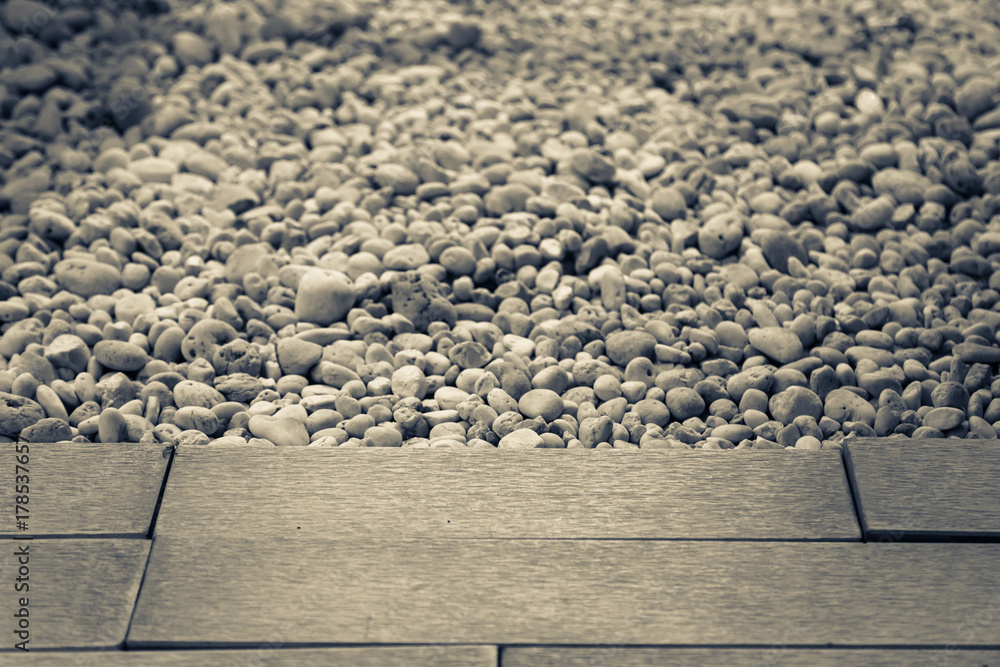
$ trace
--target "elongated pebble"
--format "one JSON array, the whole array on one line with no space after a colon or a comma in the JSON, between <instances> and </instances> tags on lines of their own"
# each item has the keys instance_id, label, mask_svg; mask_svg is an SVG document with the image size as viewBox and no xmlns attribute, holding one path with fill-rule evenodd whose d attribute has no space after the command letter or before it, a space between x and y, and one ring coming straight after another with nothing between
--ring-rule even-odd
<instances>
[{"instance_id":1,"label":"elongated pebble","mask_svg":"<svg viewBox=\"0 0 1000 667\"><path fill-rule=\"evenodd\" d=\"M150 359L146 352L138 346L124 341L112 340L105 340L97 343L93 348L94 358L104 366L112 370L129 372L141 369Z\"/></svg>"},{"instance_id":2,"label":"elongated pebble","mask_svg":"<svg viewBox=\"0 0 1000 667\"><path fill-rule=\"evenodd\" d=\"M769 357L782 364L790 363L799 359L804 355L804 349L802 343L798 336L790 330L780 327L771 326L755 329L751 329L748 333L749 343Z\"/></svg>"}]
</instances>

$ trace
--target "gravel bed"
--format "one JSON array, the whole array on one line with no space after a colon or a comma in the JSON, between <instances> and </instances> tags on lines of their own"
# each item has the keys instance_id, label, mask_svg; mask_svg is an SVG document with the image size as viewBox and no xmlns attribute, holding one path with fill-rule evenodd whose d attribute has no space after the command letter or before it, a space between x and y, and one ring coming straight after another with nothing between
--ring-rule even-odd
<instances>
[{"instance_id":1,"label":"gravel bed","mask_svg":"<svg viewBox=\"0 0 1000 667\"><path fill-rule=\"evenodd\" d=\"M9 0L0 12L0 394L0 433L6 441L187 443L211 445L457 448L838 449L849 436L996 438L1000 423L1000 56L1000 3L910 1L665 3L659 0L492 2L304 0L34 2Z\"/></svg>"}]
</instances>

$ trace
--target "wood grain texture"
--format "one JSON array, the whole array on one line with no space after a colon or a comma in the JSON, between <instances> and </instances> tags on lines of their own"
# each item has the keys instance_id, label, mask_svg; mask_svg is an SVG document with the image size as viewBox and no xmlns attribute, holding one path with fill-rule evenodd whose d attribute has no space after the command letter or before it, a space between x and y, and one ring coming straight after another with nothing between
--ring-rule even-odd
<instances>
[{"instance_id":1,"label":"wood grain texture","mask_svg":"<svg viewBox=\"0 0 1000 667\"><path fill-rule=\"evenodd\" d=\"M351 647L319 649L274 647L263 645L249 649L238 650L138 651L49 652L26 655L0 655L0 667L64 667L69 664L75 667L204 667L208 665L217 667L497 667L497 648L492 646L433 646Z\"/></svg>"},{"instance_id":2,"label":"wood grain texture","mask_svg":"<svg viewBox=\"0 0 1000 667\"><path fill-rule=\"evenodd\" d=\"M851 475L859 513L868 539L915 540L933 538L975 538L1000 539L1000 441L972 440L912 440L860 439L847 444L845 458Z\"/></svg>"},{"instance_id":3,"label":"wood grain texture","mask_svg":"<svg viewBox=\"0 0 1000 667\"><path fill-rule=\"evenodd\" d=\"M7 631L0 650L15 651L20 659L25 653L14 650L14 615L22 607L21 598L27 598L30 637L28 647L31 651L53 648L77 649L84 648L108 648L120 646L124 640L150 549L150 541L127 539L36 539L29 541L6 541L0 561L3 584L0 588L0 609L6 619ZM15 591L16 577L27 576L28 591ZM19 550L26 547L28 552L26 565ZM20 569L23 565L29 570L26 575Z\"/></svg>"},{"instance_id":4,"label":"wood grain texture","mask_svg":"<svg viewBox=\"0 0 1000 667\"><path fill-rule=\"evenodd\" d=\"M580 648L546 647L503 648L500 667L660 667L667 665L674 667L704 667L708 666L731 667L842 667L848 665L871 667L898 667L905 665L912 667L1000 667L1000 651L959 650L946 648L921 650L895 649L798 649L776 646L767 648L717 649L635 648L611 647Z\"/></svg>"},{"instance_id":5,"label":"wood grain texture","mask_svg":"<svg viewBox=\"0 0 1000 667\"><path fill-rule=\"evenodd\" d=\"M0 446L0 487L5 491L0 496L0 537L24 536L47 537L123 537L144 538L148 535L172 450L161 445L146 445L119 443L101 444L44 444L31 444L28 453L29 518L27 531L18 530L15 524L15 485L24 482L15 477L25 473L17 468L15 444Z\"/></svg>"},{"instance_id":6,"label":"wood grain texture","mask_svg":"<svg viewBox=\"0 0 1000 667\"><path fill-rule=\"evenodd\" d=\"M458 453L451 451L223 448L181 447L175 456L156 527L157 536L199 535L324 536L496 538L571 538L860 540L860 535L841 459L836 453L754 452L639 452L551 451Z\"/></svg>"},{"instance_id":7,"label":"wood grain texture","mask_svg":"<svg viewBox=\"0 0 1000 667\"><path fill-rule=\"evenodd\" d=\"M797 645L871 647L900 645L995 647L1000 631L1000 544L873 544L838 542L786 542L562 540L341 539L329 538L239 539L234 537L156 538L127 645L135 647L224 644L246 646L278 640L288 643L418 643L682 645L768 646L787 643L789 627L794 629Z\"/></svg>"}]
</instances>

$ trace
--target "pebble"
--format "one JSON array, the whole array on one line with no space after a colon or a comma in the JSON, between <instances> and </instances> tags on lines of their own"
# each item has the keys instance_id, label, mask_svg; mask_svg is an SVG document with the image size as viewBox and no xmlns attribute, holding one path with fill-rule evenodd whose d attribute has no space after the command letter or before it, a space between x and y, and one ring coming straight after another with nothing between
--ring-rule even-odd
<instances>
[{"instance_id":1,"label":"pebble","mask_svg":"<svg viewBox=\"0 0 1000 667\"><path fill-rule=\"evenodd\" d=\"M402 444L402 436L400 432L394 428L380 426L376 426L366 430L364 436L364 447L400 447Z\"/></svg>"},{"instance_id":2,"label":"pebble","mask_svg":"<svg viewBox=\"0 0 1000 667\"><path fill-rule=\"evenodd\" d=\"M804 349L801 341L797 335L788 329L776 326L769 326L751 329L747 333L749 342L752 346L780 364L788 364L798 360L804 355Z\"/></svg>"},{"instance_id":3,"label":"pebble","mask_svg":"<svg viewBox=\"0 0 1000 667\"><path fill-rule=\"evenodd\" d=\"M591 449L596 447L599 443L606 443L610 441L612 435L614 423L609 416L604 415L597 417L591 417L583 420L580 424L578 438L585 448Z\"/></svg>"},{"instance_id":4,"label":"pebble","mask_svg":"<svg viewBox=\"0 0 1000 667\"><path fill-rule=\"evenodd\" d=\"M7 436L17 436L22 430L46 417L43 407L33 400L5 392L0 391L0 434Z\"/></svg>"},{"instance_id":5,"label":"pebble","mask_svg":"<svg viewBox=\"0 0 1000 667\"><path fill-rule=\"evenodd\" d=\"M407 365L394 370L391 378L390 385L393 395L403 398L416 398L421 400L425 397L428 387L428 382L423 370L416 366L412 365Z\"/></svg>"},{"instance_id":6,"label":"pebble","mask_svg":"<svg viewBox=\"0 0 1000 667\"><path fill-rule=\"evenodd\" d=\"M564 413L564 399L557 393L549 389L532 389L523 394L517 402L518 409L523 416L529 419L539 417L548 423L555 421Z\"/></svg>"},{"instance_id":7,"label":"pebble","mask_svg":"<svg viewBox=\"0 0 1000 667\"><path fill-rule=\"evenodd\" d=\"M301 422L290 418L282 418L265 415L254 415L249 420L247 427L254 436L267 440L278 446L288 446L303 447L309 445L310 437L305 425Z\"/></svg>"},{"instance_id":8,"label":"pebble","mask_svg":"<svg viewBox=\"0 0 1000 667\"><path fill-rule=\"evenodd\" d=\"M823 416L824 405L819 396L808 388L797 386L792 386L772 396L769 402L769 411L776 420L786 425L792 424L796 419L805 416L817 421Z\"/></svg>"},{"instance_id":9,"label":"pebble","mask_svg":"<svg viewBox=\"0 0 1000 667\"><path fill-rule=\"evenodd\" d=\"M306 375L319 361L323 352L323 347L318 344L296 338L284 338L278 341L276 348L277 360L283 373L287 375Z\"/></svg>"},{"instance_id":10,"label":"pebble","mask_svg":"<svg viewBox=\"0 0 1000 667\"><path fill-rule=\"evenodd\" d=\"M343 319L355 303L358 295L356 287L347 275L338 271L319 269L310 269L303 274L299 281L294 302L295 315L300 321L309 322L323 326L328 326Z\"/></svg>"},{"instance_id":11,"label":"pebble","mask_svg":"<svg viewBox=\"0 0 1000 667\"><path fill-rule=\"evenodd\" d=\"M690 418L700 416L706 408L704 399L698 392L693 389L686 387L675 387L666 392L665 403L673 419L677 421L684 421Z\"/></svg>"},{"instance_id":12,"label":"pebble","mask_svg":"<svg viewBox=\"0 0 1000 667\"><path fill-rule=\"evenodd\" d=\"M530 429L515 429L500 439L498 446L501 449L528 449L540 447L543 443L542 437L537 433Z\"/></svg>"},{"instance_id":13,"label":"pebble","mask_svg":"<svg viewBox=\"0 0 1000 667\"><path fill-rule=\"evenodd\" d=\"M654 336L644 331L619 331L608 336L605 342L606 355L617 365L625 368L635 359L640 358L653 359L657 342Z\"/></svg>"},{"instance_id":14,"label":"pebble","mask_svg":"<svg viewBox=\"0 0 1000 667\"><path fill-rule=\"evenodd\" d=\"M936 407L925 414L922 421L923 426L936 429L943 432L957 427L966 420L966 416L962 409L952 407Z\"/></svg>"},{"instance_id":15,"label":"pebble","mask_svg":"<svg viewBox=\"0 0 1000 667\"><path fill-rule=\"evenodd\" d=\"M73 436L73 432L69 424L63 419L50 417L41 420L34 424L23 429L20 434L20 438L25 441L31 443L51 443L69 441Z\"/></svg>"},{"instance_id":16,"label":"pebble","mask_svg":"<svg viewBox=\"0 0 1000 667\"><path fill-rule=\"evenodd\" d=\"M762 234L760 244L764 257L770 266L783 274L787 274L789 270L789 258L794 258L804 265L809 264L809 257L804 247L792 236L786 232L774 230L768 230Z\"/></svg>"},{"instance_id":17,"label":"pebble","mask_svg":"<svg viewBox=\"0 0 1000 667\"><path fill-rule=\"evenodd\" d=\"M121 286L121 272L110 265L88 259L76 258L69 258L57 262L53 269L53 277L62 288L74 294L87 298L99 295L109 295Z\"/></svg>"},{"instance_id":18,"label":"pebble","mask_svg":"<svg viewBox=\"0 0 1000 667\"><path fill-rule=\"evenodd\" d=\"M202 67L213 60L213 48L211 43L203 37L189 31L179 31L173 35L172 43L174 55L181 67L187 67L191 66Z\"/></svg>"},{"instance_id":19,"label":"pebble","mask_svg":"<svg viewBox=\"0 0 1000 667\"><path fill-rule=\"evenodd\" d=\"M102 365L110 370L130 372L143 368L149 362L149 356L141 347L125 341L111 340L103 340L93 346L93 356Z\"/></svg>"},{"instance_id":20,"label":"pebble","mask_svg":"<svg viewBox=\"0 0 1000 667\"><path fill-rule=\"evenodd\" d=\"M393 312L402 315L420 332L426 332L431 322L442 322L453 327L457 320L455 307L443 294L440 284L432 277L416 271L407 271L396 275L391 281L391 303Z\"/></svg>"},{"instance_id":21,"label":"pebble","mask_svg":"<svg viewBox=\"0 0 1000 667\"><path fill-rule=\"evenodd\" d=\"M126 424L124 416L117 408L111 407L105 407L101 412L98 420L97 427L98 441L104 443L114 443L121 442L124 435Z\"/></svg>"},{"instance_id":22,"label":"pebble","mask_svg":"<svg viewBox=\"0 0 1000 667\"><path fill-rule=\"evenodd\" d=\"M56 368L64 368L78 374L86 369L91 356L91 352L87 345L79 336L72 334L61 334L53 339L46 347L44 353L45 358Z\"/></svg>"}]
</instances>

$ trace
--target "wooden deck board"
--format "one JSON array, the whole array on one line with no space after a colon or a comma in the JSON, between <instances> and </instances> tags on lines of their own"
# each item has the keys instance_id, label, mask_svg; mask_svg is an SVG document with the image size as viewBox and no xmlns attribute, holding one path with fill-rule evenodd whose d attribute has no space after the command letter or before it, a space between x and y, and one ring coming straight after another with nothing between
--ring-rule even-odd
<instances>
[{"instance_id":1,"label":"wooden deck board","mask_svg":"<svg viewBox=\"0 0 1000 667\"><path fill-rule=\"evenodd\" d=\"M316 649L295 649L263 645L252 649L234 650L47 652L24 655L0 655L0 667L63 667L67 665L78 667L201 667L208 665L215 667L473 667L497 667L497 648L492 646L351 647Z\"/></svg>"},{"instance_id":2,"label":"wooden deck board","mask_svg":"<svg viewBox=\"0 0 1000 667\"><path fill-rule=\"evenodd\" d=\"M861 539L841 458L836 453L748 452L647 453L542 451L469 453L391 450L181 448L176 453L156 527L157 536L230 535L285 536L447 537L462 538L564 538L857 540Z\"/></svg>"},{"instance_id":3,"label":"wooden deck board","mask_svg":"<svg viewBox=\"0 0 1000 667\"><path fill-rule=\"evenodd\" d=\"M244 646L279 640L288 644L379 643L591 644L757 646L785 644L791 627L801 645L844 647L944 646L954 643L971 648L996 647L1000 631L1000 544L889 544L789 542L559 540L337 539L334 533L327 538L241 539L231 537L157 538L127 643L130 647L195 647L220 643Z\"/></svg>"},{"instance_id":4,"label":"wooden deck board","mask_svg":"<svg viewBox=\"0 0 1000 667\"><path fill-rule=\"evenodd\" d=\"M868 539L906 540L936 538L975 538L1000 539L1000 441L972 440L914 440L859 439L848 444L845 458L851 474L860 518Z\"/></svg>"},{"instance_id":5,"label":"wooden deck board","mask_svg":"<svg viewBox=\"0 0 1000 667\"><path fill-rule=\"evenodd\" d=\"M961 650L944 648L923 650L889 649L793 649L781 645L762 649L694 649L601 647L587 648L539 647L523 647L504 648L501 654L501 667L657 667L665 665L673 667L704 667L708 666L731 667L842 667L846 665L863 665L867 667L898 667L903 664L913 667L1000 667L1000 651Z\"/></svg>"},{"instance_id":6,"label":"wooden deck board","mask_svg":"<svg viewBox=\"0 0 1000 667\"><path fill-rule=\"evenodd\" d=\"M0 538L9 538L15 535L41 537L121 537L144 538L148 535L172 450L161 445L121 444L44 444L29 444L27 468L29 495L28 531L18 530L15 521L15 488L24 483L24 471L16 469L18 455L14 445L5 445L0 450L0 507Z\"/></svg>"},{"instance_id":7,"label":"wooden deck board","mask_svg":"<svg viewBox=\"0 0 1000 667\"><path fill-rule=\"evenodd\" d=\"M150 541L129 539L34 539L6 541L0 563L4 583L0 588L0 609L6 619L5 641L0 646L0 650L14 651L20 659L24 654L13 646L23 637L15 639L15 615L22 607L22 598L27 598L29 642L26 646L32 651L42 648L109 648L121 645L124 640L150 549ZM17 591L14 586L27 583L29 589ZM27 577L27 581L18 581L16 577ZM28 552L26 557L21 550L26 548ZM21 567L29 569L26 575Z\"/></svg>"}]
</instances>

